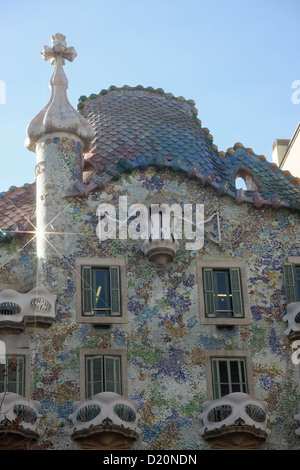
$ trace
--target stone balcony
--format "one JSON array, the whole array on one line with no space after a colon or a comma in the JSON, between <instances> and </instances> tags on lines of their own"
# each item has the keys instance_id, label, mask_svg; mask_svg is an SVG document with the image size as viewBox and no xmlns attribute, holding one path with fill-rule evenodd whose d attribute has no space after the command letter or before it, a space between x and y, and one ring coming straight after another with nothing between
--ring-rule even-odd
<instances>
[{"instance_id":1,"label":"stone balcony","mask_svg":"<svg viewBox=\"0 0 300 470\"><path fill-rule=\"evenodd\" d=\"M83 449L105 450L128 449L139 437L141 432L138 426L139 416L137 412L138 403L112 392L102 392L87 399L78 401L74 403L74 411L69 417L72 423L71 436Z\"/></svg>"},{"instance_id":2,"label":"stone balcony","mask_svg":"<svg viewBox=\"0 0 300 470\"><path fill-rule=\"evenodd\" d=\"M56 296L52 295L44 288L34 288L26 293L21 293L12 289L5 289L0 292L0 334L7 331L15 333L24 331L25 326L39 326L46 327L51 325L55 318L55 306Z\"/></svg>"},{"instance_id":3,"label":"stone balcony","mask_svg":"<svg viewBox=\"0 0 300 470\"><path fill-rule=\"evenodd\" d=\"M40 415L38 414L40 407L40 403L11 392L2 392L0 395L0 450L24 450L29 448L31 444L40 438L39 423Z\"/></svg>"},{"instance_id":4,"label":"stone balcony","mask_svg":"<svg viewBox=\"0 0 300 470\"><path fill-rule=\"evenodd\" d=\"M291 341L292 340L300 339L300 302L292 302L287 305L287 312L283 318L283 321L287 321L288 326L285 332L285 333Z\"/></svg>"},{"instance_id":5,"label":"stone balcony","mask_svg":"<svg viewBox=\"0 0 300 470\"><path fill-rule=\"evenodd\" d=\"M200 417L202 424L200 431L200 435L215 449L229 449L234 450L257 449L264 443L271 431L267 427L268 417L266 413L266 402L254 399L250 395L239 392L235 392L227 395L215 400L205 402L203 406L203 411Z\"/></svg>"},{"instance_id":6,"label":"stone balcony","mask_svg":"<svg viewBox=\"0 0 300 470\"><path fill-rule=\"evenodd\" d=\"M161 270L166 268L168 264L174 260L176 253L179 249L180 246L178 242L171 239L165 239L167 240L159 239L153 240L148 240L143 243L142 247L142 251L150 262L154 263L157 269Z\"/></svg>"}]
</instances>

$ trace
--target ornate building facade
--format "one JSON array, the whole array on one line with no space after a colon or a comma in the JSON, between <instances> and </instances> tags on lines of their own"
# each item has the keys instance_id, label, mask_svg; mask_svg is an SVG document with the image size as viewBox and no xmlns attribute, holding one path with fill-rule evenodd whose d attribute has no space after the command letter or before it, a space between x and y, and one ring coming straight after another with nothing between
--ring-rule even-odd
<instances>
[{"instance_id":1,"label":"ornate building facade","mask_svg":"<svg viewBox=\"0 0 300 470\"><path fill-rule=\"evenodd\" d=\"M0 449L59 449L205 450L210 449L298 449L300 430L299 364L300 360L300 179L238 142L225 152L218 150L208 129L202 125L194 102L151 87L111 87L93 95L80 97L77 110L68 102L64 60L75 60L76 50L67 46L64 35L58 34L52 37L52 47L43 47L42 56L54 66L49 104L28 124L26 146L36 157L35 182L0 194L0 356L2 367L0 374ZM183 209L176 221L188 218L188 208L197 226L175 237L174 213ZM147 236L142 237L141 212L147 210ZM236 188L236 178L243 178L246 189ZM205 212L197 225L197 206Z\"/></svg>"}]
</instances>

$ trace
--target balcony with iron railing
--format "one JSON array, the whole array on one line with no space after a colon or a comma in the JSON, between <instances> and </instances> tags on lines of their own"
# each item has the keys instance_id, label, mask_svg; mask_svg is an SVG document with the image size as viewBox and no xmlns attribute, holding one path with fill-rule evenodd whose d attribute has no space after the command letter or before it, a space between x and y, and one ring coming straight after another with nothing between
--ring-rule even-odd
<instances>
[{"instance_id":1,"label":"balcony with iron railing","mask_svg":"<svg viewBox=\"0 0 300 470\"><path fill-rule=\"evenodd\" d=\"M72 423L71 434L72 438L84 449L96 449L100 450L109 449L129 449L132 444L138 439L141 432L138 426L139 416L137 412L137 403L113 392L102 392L87 399L78 401L74 403L74 411L69 417Z\"/></svg>"},{"instance_id":2,"label":"balcony with iron railing","mask_svg":"<svg viewBox=\"0 0 300 470\"><path fill-rule=\"evenodd\" d=\"M0 292L0 333L7 331L16 333L24 331L26 325L31 326L49 326L53 323L55 316L55 305L56 297L48 292L46 288L34 288L26 293L21 293L12 289L5 289Z\"/></svg>"},{"instance_id":3,"label":"balcony with iron railing","mask_svg":"<svg viewBox=\"0 0 300 470\"><path fill-rule=\"evenodd\" d=\"M215 449L256 449L260 447L267 438L270 432L267 426L268 416L266 412L266 402L255 399L245 393L237 392L229 394L218 399L205 402L203 407L203 411L200 417L202 424L200 435Z\"/></svg>"},{"instance_id":4,"label":"balcony with iron railing","mask_svg":"<svg viewBox=\"0 0 300 470\"><path fill-rule=\"evenodd\" d=\"M12 392L2 392L0 395L0 450L19 450L28 449L33 443L39 439L40 435L39 425L40 415L39 416L40 403L26 398Z\"/></svg>"}]
</instances>

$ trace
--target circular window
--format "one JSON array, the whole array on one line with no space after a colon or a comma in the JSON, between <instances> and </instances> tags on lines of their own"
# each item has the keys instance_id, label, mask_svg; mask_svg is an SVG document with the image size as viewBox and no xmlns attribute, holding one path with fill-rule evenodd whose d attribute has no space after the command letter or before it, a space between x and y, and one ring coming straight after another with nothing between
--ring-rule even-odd
<instances>
[{"instance_id":1,"label":"circular window","mask_svg":"<svg viewBox=\"0 0 300 470\"><path fill-rule=\"evenodd\" d=\"M251 419L257 422L264 422L266 418L266 414L263 409L255 405L247 405L245 409L246 409L246 412Z\"/></svg>"},{"instance_id":2,"label":"circular window","mask_svg":"<svg viewBox=\"0 0 300 470\"><path fill-rule=\"evenodd\" d=\"M31 306L33 310L43 312L47 312L51 310L51 305L46 299L38 297L39 298L34 298L31 302Z\"/></svg>"},{"instance_id":3,"label":"circular window","mask_svg":"<svg viewBox=\"0 0 300 470\"><path fill-rule=\"evenodd\" d=\"M19 314L21 311L21 307L17 304L13 302L4 302L0 304L0 314L3 315L12 315Z\"/></svg>"},{"instance_id":4,"label":"circular window","mask_svg":"<svg viewBox=\"0 0 300 470\"><path fill-rule=\"evenodd\" d=\"M218 422L222 421L228 417L232 412L232 407L228 405L221 405L212 409L208 414L208 420L211 422Z\"/></svg>"},{"instance_id":5,"label":"circular window","mask_svg":"<svg viewBox=\"0 0 300 470\"><path fill-rule=\"evenodd\" d=\"M81 408L76 417L79 422L87 422L93 420L101 411L101 409L99 405L94 405L92 404L85 407Z\"/></svg>"},{"instance_id":6,"label":"circular window","mask_svg":"<svg viewBox=\"0 0 300 470\"><path fill-rule=\"evenodd\" d=\"M126 422L134 422L136 419L136 415L133 409L126 405L122 404L117 404L114 408L114 410L118 417L122 420Z\"/></svg>"},{"instance_id":7,"label":"circular window","mask_svg":"<svg viewBox=\"0 0 300 470\"><path fill-rule=\"evenodd\" d=\"M36 421L37 417L37 415L35 411L31 408L27 406L20 404L14 406L14 412L18 418L27 423L33 423Z\"/></svg>"},{"instance_id":8,"label":"circular window","mask_svg":"<svg viewBox=\"0 0 300 470\"><path fill-rule=\"evenodd\" d=\"M295 317L295 321L296 323L300 323L300 312L298 312Z\"/></svg>"}]
</instances>

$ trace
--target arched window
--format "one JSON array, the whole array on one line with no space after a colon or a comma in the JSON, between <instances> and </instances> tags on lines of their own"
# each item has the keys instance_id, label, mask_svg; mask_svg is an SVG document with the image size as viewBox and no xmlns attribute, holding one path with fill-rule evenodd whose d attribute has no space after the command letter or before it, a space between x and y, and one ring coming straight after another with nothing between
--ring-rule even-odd
<instances>
[{"instance_id":1,"label":"arched window","mask_svg":"<svg viewBox=\"0 0 300 470\"><path fill-rule=\"evenodd\" d=\"M243 189L249 191L254 191L258 190L258 186L254 178L253 178L251 170L247 169L242 169L237 172L235 179L235 185L236 189Z\"/></svg>"}]
</instances>

